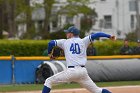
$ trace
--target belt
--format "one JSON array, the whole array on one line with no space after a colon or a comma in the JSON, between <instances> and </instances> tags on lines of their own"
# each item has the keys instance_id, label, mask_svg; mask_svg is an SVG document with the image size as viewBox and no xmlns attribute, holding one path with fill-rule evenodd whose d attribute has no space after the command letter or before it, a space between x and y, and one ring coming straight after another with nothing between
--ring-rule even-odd
<instances>
[{"instance_id":1,"label":"belt","mask_svg":"<svg viewBox=\"0 0 140 93\"><path fill-rule=\"evenodd\" d=\"M75 68L77 66L68 66L68 68ZM79 67L86 67L83 65L81 66Z\"/></svg>"}]
</instances>

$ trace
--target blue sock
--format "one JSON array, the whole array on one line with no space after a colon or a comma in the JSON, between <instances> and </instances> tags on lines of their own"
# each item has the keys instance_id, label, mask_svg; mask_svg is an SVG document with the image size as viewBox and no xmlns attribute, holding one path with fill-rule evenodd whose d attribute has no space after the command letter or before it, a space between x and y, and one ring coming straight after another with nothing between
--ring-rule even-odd
<instances>
[{"instance_id":1,"label":"blue sock","mask_svg":"<svg viewBox=\"0 0 140 93\"><path fill-rule=\"evenodd\" d=\"M50 91L51 89L46 86L45 85L42 91L42 93L50 93Z\"/></svg>"},{"instance_id":2,"label":"blue sock","mask_svg":"<svg viewBox=\"0 0 140 93\"><path fill-rule=\"evenodd\" d=\"M102 89L102 93L112 93L106 89Z\"/></svg>"}]
</instances>

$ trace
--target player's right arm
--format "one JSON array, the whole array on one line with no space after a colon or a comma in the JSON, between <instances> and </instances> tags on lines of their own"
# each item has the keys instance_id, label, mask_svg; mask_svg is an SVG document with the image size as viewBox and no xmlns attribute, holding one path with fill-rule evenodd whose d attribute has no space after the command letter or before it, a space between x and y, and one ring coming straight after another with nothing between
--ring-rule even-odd
<instances>
[{"instance_id":1,"label":"player's right arm","mask_svg":"<svg viewBox=\"0 0 140 93\"><path fill-rule=\"evenodd\" d=\"M90 37L91 41L92 41L97 38L102 37L112 38L111 37L111 35L103 33L104 32L97 32L99 33L91 34Z\"/></svg>"},{"instance_id":2,"label":"player's right arm","mask_svg":"<svg viewBox=\"0 0 140 93\"><path fill-rule=\"evenodd\" d=\"M88 46L92 41L94 41L94 39L101 37L105 37L109 38L114 39L115 37L108 34L106 34L102 32L97 32L99 33L92 34L84 38L83 37L83 41L86 43L84 44Z\"/></svg>"}]
</instances>

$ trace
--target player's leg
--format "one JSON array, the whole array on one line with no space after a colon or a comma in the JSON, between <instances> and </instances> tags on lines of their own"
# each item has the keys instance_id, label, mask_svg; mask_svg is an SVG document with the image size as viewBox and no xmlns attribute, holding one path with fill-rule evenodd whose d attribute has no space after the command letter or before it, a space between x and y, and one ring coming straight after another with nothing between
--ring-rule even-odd
<instances>
[{"instance_id":1,"label":"player's leg","mask_svg":"<svg viewBox=\"0 0 140 93\"><path fill-rule=\"evenodd\" d=\"M43 93L50 93L51 88L50 88L46 86L44 86L42 92Z\"/></svg>"},{"instance_id":2,"label":"player's leg","mask_svg":"<svg viewBox=\"0 0 140 93\"><path fill-rule=\"evenodd\" d=\"M106 89L102 89L102 93L112 93L110 91Z\"/></svg>"},{"instance_id":3,"label":"player's leg","mask_svg":"<svg viewBox=\"0 0 140 93\"><path fill-rule=\"evenodd\" d=\"M68 80L67 76L65 71L63 71L50 77L45 80L44 87L42 91L42 93L50 93L51 87L52 89L52 84L56 84L64 82L67 82Z\"/></svg>"},{"instance_id":4,"label":"player's leg","mask_svg":"<svg viewBox=\"0 0 140 93\"><path fill-rule=\"evenodd\" d=\"M84 87L92 93L112 93L106 89L99 88L91 79L88 75L85 75L85 77L77 82L81 84L80 85Z\"/></svg>"},{"instance_id":5,"label":"player's leg","mask_svg":"<svg viewBox=\"0 0 140 93\"><path fill-rule=\"evenodd\" d=\"M71 76L69 72L71 71L65 70L67 71L63 71L48 78L46 80L44 84L44 89L43 87L42 93L49 93L52 87L52 84L57 84L61 83L70 82Z\"/></svg>"},{"instance_id":6,"label":"player's leg","mask_svg":"<svg viewBox=\"0 0 140 93\"><path fill-rule=\"evenodd\" d=\"M102 89L97 86L96 85L90 78L90 77L87 76L87 77L79 80L78 83L81 83L79 84L88 90L92 93L102 93Z\"/></svg>"}]
</instances>

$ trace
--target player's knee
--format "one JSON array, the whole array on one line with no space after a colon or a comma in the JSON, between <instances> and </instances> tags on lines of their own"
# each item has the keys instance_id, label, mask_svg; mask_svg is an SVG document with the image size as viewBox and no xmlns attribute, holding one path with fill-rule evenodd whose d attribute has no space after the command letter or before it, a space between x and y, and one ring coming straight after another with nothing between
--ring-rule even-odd
<instances>
[{"instance_id":1,"label":"player's knee","mask_svg":"<svg viewBox=\"0 0 140 93\"><path fill-rule=\"evenodd\" d=\"M102 89L102 93L112 93L110 91L106 89Z\"/></svg>"},{"instance_id":2,"label":"player's knee","mask_svg":"<svg viewBox=\"0 0 140 93\"><path fill-rule=\"evenodd\" d=\"M47 78L45 81L44 85L50 88L51 88L52 84L52 82L51 78Z\"/></svg>"}]
</instances>

